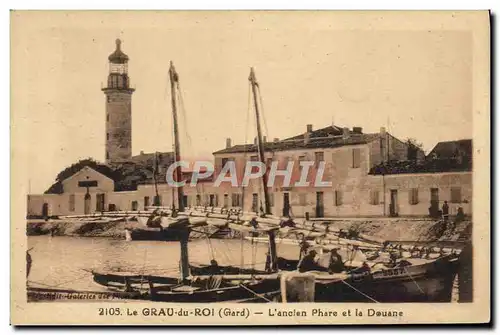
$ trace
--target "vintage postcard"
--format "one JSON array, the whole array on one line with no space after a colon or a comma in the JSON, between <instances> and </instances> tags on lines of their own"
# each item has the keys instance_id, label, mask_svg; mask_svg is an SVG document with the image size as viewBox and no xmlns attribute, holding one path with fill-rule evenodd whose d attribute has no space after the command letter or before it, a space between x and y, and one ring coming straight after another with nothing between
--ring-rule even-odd
<instances>
[{"instance_id":1,"label":"vintage postcard","mask_svg":"<svg viewBox=\"0 0 500 335\"><path fill-rule=\"evenodd\" d=\"M11 187L11 322L15 325L59 324L224 325L488 323L490 316L490 13L486 11L429 12L239 11L11 11Z\"/></svg>"}]
</instances>

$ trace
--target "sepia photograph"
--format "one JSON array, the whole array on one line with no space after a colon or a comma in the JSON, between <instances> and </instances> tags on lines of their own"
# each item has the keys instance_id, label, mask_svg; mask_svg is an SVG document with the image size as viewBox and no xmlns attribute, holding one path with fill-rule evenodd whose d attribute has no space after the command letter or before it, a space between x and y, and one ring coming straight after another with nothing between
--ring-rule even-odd
<instances>
[{"instance_id":1,"label":"sepia photograph","mask_svg":"<svg viewBox=\"0 0 500 335\"><path fill-rule=\"evenodd\" d=\"M452 12L232 11L11 11L11 129L12 185L11 258L13 320L20 324L80 323L283 324L383 323L425 323L489 321L489 231L490 227L489 150L489 13L485 11Z\"/></svg>"}]
</instances>

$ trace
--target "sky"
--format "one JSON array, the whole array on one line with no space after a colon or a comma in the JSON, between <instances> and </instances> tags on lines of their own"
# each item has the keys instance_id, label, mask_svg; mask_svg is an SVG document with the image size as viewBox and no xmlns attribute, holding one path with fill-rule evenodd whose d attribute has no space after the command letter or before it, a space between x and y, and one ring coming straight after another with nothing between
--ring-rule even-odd
<instances>
[{"instance_id":1,"label":"sky","mask_svg":"<svg viewBox=\"0 0 500 335\"><path fill-rule=\"evenodd\" d=\"M465 30L425 29L388 27L383 25L378 29L374 18L349 23L341 16L288 13L202 12L195 13L113 12L30 12L12 16L11 131L21 135L22 140L15 143L11 154L28 167L30 193L42 193L53 183L58 172L80 159L90 157L104 162L105 124L105 97L102 91L109 70L107 57L115 50L115 38L122 39L122 49L129 57L129 76L135 91L132 98L132 153L172 150L172 127L168 75L169 62L173 61L179 75L184 108L179 111L182 155L189 158L211 159L214 151L224 148L227 136L235 144L254 141L255 127L253 115L249 118L249 67L254 66L262 95L265 134L269 138L284 138L303 133L309 123L316 129L334 124L341 127L362 127L364 132L378 132L383 126L399 139L416 138L428 153L438 141L472 138L472 36Z\"/></svg>"}]
</instances>

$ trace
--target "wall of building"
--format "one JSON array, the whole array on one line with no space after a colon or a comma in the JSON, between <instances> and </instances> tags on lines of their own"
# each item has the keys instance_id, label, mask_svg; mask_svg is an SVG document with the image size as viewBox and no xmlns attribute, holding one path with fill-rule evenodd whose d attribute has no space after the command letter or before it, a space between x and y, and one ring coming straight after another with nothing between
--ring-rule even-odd
<instances>
[{"instance_id":1,"label":"wall of building","mask_svg":"<svg viewBox=\"0 0 500 335\"><path fill-rule=\"evenodd\" d=\"M311 217L316 217L316 204L318 192L322 193L325 217L352 217L385 216L389 215L389 206L391 194L391 190L397 190L397 211L400 216L428 216L431 197L431 188L437 188L439 192L439 207L445 201L449 202L450 214L455 214L459 206L463 208L466 214L472 214L472 172L455 172L450 173L415 174L378 176L368 175L362 178L355 176L346 178L343 183L339 180L334 181L332 187L312 187L308 188L292 187L288 188L276 187L270 189L270 196L273 204L272 211L274 215L282 215L285 193L289 194L292 216L303 217L307 211ZM257 194L259 201L263 201L261 189L258 185L251 185L243 191L241 188L223 188L215 187L209 183L201 183L194 187L186 186L184 192L188 199L188 205L210 205L210 195L213 195L213 204L220 207L224 205L224 195L227 195L227 200L229 207L233 207L233 194L244 195L244 207L246 211L250 211L252 207L252 194ZM50 215L61 215L82 214L84 210L84 193L67 193L60 195L30 195L28 200L28 215L41 215L43 203L48 203ZM109 192L105 194L106 208L111 204L115 205L117 210L132 210L132 202L136 201L138 210L144 209L144 197L148 196L151 206L155 195L154 185L140 185L137 191L117 192ZM172 188L165 184L158 184L158 191L161 197L163 206L172 206L172 196L177 207L177 193L173 194ZM451 197L451 188L460 188L460 202L454 203ZM410 195L411 189L418 189L418 204L410 204ZM91 211L96 213L96 196L98 192L91 192ZM70 211L69 198L71 194L75 195L75 211ZM378 201L373 203L372 192L378 192ZM336 191L341 193L341 200L338 204L336 200Z\"/></svg>"}]
</instances>

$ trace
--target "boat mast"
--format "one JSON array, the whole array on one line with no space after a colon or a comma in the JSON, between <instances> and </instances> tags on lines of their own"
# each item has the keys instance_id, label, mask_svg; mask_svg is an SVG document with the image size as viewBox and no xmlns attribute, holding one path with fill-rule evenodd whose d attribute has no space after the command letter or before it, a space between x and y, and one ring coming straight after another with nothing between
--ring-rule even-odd
<instances>
[{"instance_id":1,"label":"boat mast","mask_svg":"<svg viewBox=\"0 0 500 335\"><path fill-rule=\"evenodd\" d=\"M171 60L170 65L169 73L171 88L171 96L173 120L174 144L175 145L174 152L174 163L180 161L180 148L178 130L176 98L176 94L175 85L178 84L178 75ZM187 223L189 226L189 222L179 223L180 225L179 229L180 255L180 267L181 283L187 283L190 273L188 250L188 241L190 232L190 228L188 226L184 226L183 223ZM180 212L184 211L183 192L183 187L177 187L178 204L178 208ZM176 170L176 181L181 183L182 175L182 171L180 165ZM181 219L185 221L189 219Z\"/></svg>"},{"instance_id":2,"label":"boat mast","mask_svg":"<svg viewBox=\"0 0 500 335\"><path fill-rule=\"evenodd\" d=\"M257 134L259 157L261 163L265 165L264 152L264 147L263 145L259 111L257 99L257 90L258 84L256 80L255 73L252 66L250 73L249 80L251 84L255 109L256 116ZM270 269L272 271L278 271L277 256L276 244L275 237L275 231L271 229L268 233L269 241L269 247ZM263 189L264 195L264 203L265 207L264 211L264 215L271 215L271 209L267 185L267 165L266 170L262 178Z\"/></svg>"},{"instance_id":3,"label":"boat mast","mask_svg":"<svg viewBox=\"0 0 500 335\"><path fill-rule=\"evenodd\" d=\"M179 79L177 72L176 72L173 64L171 60L169 72L171 88L171 97L172 107L173 121L174 143L175 146L174 151L175 160L174 163L180 161L180 147L178 131L177 111L176 100L176 93L175 86ZM183 189L180 185L177 189L178 207L180 212L184 212ZM176 181L181 183L182 175L182 170L180 166L176 168Z\"/></svg>"},{"instance_id":4,"label":"boat mast","mask_svg":"<svg viewBox=\"0 0 500 335\"><path fill-rule=\"evenodd\" d=\"M253 67L252 66L249 78L249 80L251 83L254 103L256 116L257 134L258 145L259 157L261 163L265 164L264 153L264 148L262 139L262 135L260 123L260 119L257 98L257 94L256 89L258 85L255 75ZM270 206L268 190L267 185L267 170L262 178L264 197L264 215L272 215Z\"/></svg>"},{"instance_id":5,"label":"boat mast","mask_svg":"<svg viewBox=\"0 0 500 335\"><path fill-rule=\"evenodd\" d=\"M154 165L153 178L155 191L155 195L153 203L153 206L160 206L158 188L157 181L158 165L158 157L157 152L155 152L154 159Z\"/></svg>"}]
</instances>

